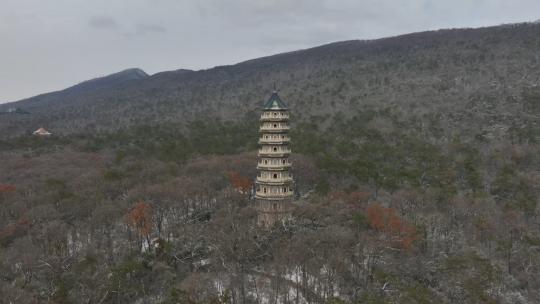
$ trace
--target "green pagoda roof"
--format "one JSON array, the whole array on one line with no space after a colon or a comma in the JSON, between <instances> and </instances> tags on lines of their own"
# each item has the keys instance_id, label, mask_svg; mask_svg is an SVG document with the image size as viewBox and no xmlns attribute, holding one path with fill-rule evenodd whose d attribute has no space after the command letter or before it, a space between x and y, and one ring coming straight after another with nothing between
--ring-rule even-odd
<instances>
[{"instance_id":1,"label":"green pagoda roof","mask_svg":"<svg viewBox=\"0 0 540 304\"><path fill-rule=\"evenodd\" d=\"M286 110L287 108L286 104L281 100L276 91L274 91L269 99L265 103L263 107L264 110Z\"/></svg>"}]
</instances>

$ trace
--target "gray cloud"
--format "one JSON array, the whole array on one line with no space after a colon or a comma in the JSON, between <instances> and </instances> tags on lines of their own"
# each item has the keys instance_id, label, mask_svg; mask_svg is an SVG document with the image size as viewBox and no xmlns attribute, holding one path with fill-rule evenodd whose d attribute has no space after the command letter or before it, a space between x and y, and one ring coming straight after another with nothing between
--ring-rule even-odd
<instances>
[{"instance_id":1,"label":"gray cloud","mask_svg":"<svg viewBox=\"0 0 540 304\"><path fill-rule=\"evenodd\" d=\"M144 35L154 33L164 33L166 32L166 28L162 26L154 24L137 24L136 27L136 33L139 35Z\"/></svg>"},{"instance_id":2,"label":"gray cloud","mask_svg":"<svg viewBox=\"0 0 540 304\"><path fill-rule=\"evenodd\" d=\"M99 29L114 29L118 28L118 25L114 19L106 16L94 16L89 19L88 23L91 27Z\"/></svg>"},{"instance_id":3,"label":"gray cloud","mask_svg":"<svg viewBox=\"0 0 540 304\"><path fill-rule=\"evenodd\" d=\"M475 27L536 20L540 18L540 0L456 0L450 1L428 0L170 0L48 0L3 0L0 15L0 67L0 102L10 101L65 87L89 78L114 72L131 67L139 67L150 73L181 68L199 69L233 63L271 54L305 48L335 41L354 39L370 39L432 29L464 27Z\"/></svg>"}]
</instances>

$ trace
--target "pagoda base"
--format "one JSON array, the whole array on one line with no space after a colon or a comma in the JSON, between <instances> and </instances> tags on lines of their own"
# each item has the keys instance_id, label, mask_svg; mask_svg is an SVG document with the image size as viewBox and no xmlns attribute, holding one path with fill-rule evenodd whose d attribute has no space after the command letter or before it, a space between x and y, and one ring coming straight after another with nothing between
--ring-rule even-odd
<instances>
[{"instance_id":1,"label":"pagoda base","mask_svg":"<svg viewBox=\"0 0 540 304\"><path fill-rule=\"evenodd\" d=\"M255 201L255 208L257 211L257 219L258 225L264 227L269 228L279 222L284 223L291 219L294 208L292 203L293 199L274 200L270 200L257 198Z\"/></svg>"}]
</instances>

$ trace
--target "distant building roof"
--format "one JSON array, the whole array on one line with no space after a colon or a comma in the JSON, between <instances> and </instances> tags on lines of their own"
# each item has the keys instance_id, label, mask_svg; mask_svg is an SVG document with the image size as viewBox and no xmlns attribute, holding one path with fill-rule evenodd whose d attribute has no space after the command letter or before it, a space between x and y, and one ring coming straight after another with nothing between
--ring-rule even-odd
<instances>
[{"instance_id":1,"label":"distant building roof","mask_svg":"<svg viewBox=\"0 0 540 304\"><path fill-rule=\"evenodd\" d=\"M43 128L40 128L32 133L35 135L39 135L43 136L49 135L53 134L47 131L47 130Z\"/></svg>"},{"instance_id":2,"label":"distant building roof","mask_svg":"<svg viewBox=\"0 0 540 304\"><path fill-rule=\"evenodd\" d=\"M263 107L266 110L286 110L287 108L286 104L281 100L276 91L274 91L271 96L266 102Z\"/></svg>"}]
</instances>

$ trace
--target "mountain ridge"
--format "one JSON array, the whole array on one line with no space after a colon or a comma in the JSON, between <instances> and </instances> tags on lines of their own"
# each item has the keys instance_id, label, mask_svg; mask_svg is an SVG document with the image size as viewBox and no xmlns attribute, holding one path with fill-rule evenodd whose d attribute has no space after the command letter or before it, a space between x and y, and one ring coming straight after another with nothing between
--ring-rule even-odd
<instances>
[{"instance_id":1,"label":"mountain ridge","mask_svg":"<svg viewBox=\"0 0 540 304\"><path fill-rule=\"evenodd\" d=\"M474 28L456 28L442 29L422 31L398 35L391 36L372 39L355 39L332 42L307 48L290 51L249 59L232 64L220 65L208 68L197 70L186 69L168 70L157 72L151 75L139 68L129 68L103 76L81 81L82 82L69 87L55 91L47 92L14 101L10 101L0 104L0 107L7 104L12 104L25 101L48 94L60 92L89 83L122 75L126 75L126 73L142 74L145 75L139 79L157 76L164 74L175 74L179 75L194 72L202 72L248 64L259 63L263 62L268 59L275 59L280 57L307 53L324 49L328 47L343 46L348 46L352 45L356 46L364 44L367 45L378 42L393 41L397 39L405 41L428 34L433 34L448 33L454 31L458 31L462 33L469 31L476 31L500 27L517 26L522 26L540 24L540 19L532 22L528 22L505 24L497 26L490 26Z\"/></svg>"},{"instance_id":2,"label":"mountain ridge","mask_svg":"<svg viewBox=\"0 0 540 304\"><path fill-rule=\"evenodd\" d=\"M9 118L0 122L0 129L9 130L8 134L21 134L25 128L33 128L38 125L48 125L60 133L94 132L95 127L106 132L139 124L156 124L168 122L179 122L185 125L194 119L207 119L238 120L246 114L256 111L276 83L293 111L302 109L297 114L298 122L314 115L335 115L339 113L349 113L368 107L400 109L405 116L451 114L444 123L455 124L455 117L463 117L471 109L482 110L483 102L496 99L494 116L501 114L502 109L516 121L519 114L503 100L519 98L523 90L540 82L538 53L540 49L540 24L526 23L517 25L428 31L372 40L348 40L244 61L236 64L195 71L188 70L166 71L147 76L89 90L64 90L0 105L0 109L16 106L34 113L28 117ZM479 122L487 123L486 112L477 112Z\"/></svg>"}]
</instances>

